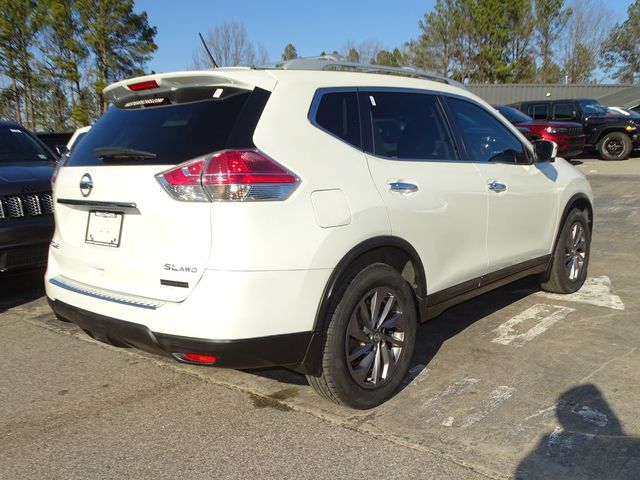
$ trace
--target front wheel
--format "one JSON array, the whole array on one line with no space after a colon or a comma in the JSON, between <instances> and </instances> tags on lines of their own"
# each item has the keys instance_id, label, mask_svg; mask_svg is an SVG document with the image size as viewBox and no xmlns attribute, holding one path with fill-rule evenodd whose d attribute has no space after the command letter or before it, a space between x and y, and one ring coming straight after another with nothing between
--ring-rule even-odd
<instances>
[{"instance_id":1,"label":"front wheel","mask_svg":"<svg viewBox=\"0 0 640 480\"><path fill-rule=\"evenodd\" d=\"M417 317L413 292L409 285L397 271L385 264L374 264L365 268L343 284L337 293L334 308L330 309L322 360L322 373L320 377L307 376L309 383L320 395L329 400L358 409L369 409L389 399L406 375L409 367L416 339Z\"/></svg>"},{"instance_id":2,"label":"front wheel","mask_svg":"<svg viewBox=\"0 0 640 480\"><path fill-rule=\"evenodd\" d=\"M580 289L586 280L590 251L591 233L587 213L578 209L572 209L567 217L558 238L548 280L541 282L542 289L548 292L566 294L572 293Z\"/></svg>"},{"instance_id":3,"label":"front wheel","mask_svg":"<svg viewBox=\"0 0 640 480\"><path fill-rule=\"evenodd\" d=\"M632 141L627 134L620 132L610 132L603 137L598 144L598 150L603 160L623 160L628 158L632 149Z\"/></svg>"}]
</instances>

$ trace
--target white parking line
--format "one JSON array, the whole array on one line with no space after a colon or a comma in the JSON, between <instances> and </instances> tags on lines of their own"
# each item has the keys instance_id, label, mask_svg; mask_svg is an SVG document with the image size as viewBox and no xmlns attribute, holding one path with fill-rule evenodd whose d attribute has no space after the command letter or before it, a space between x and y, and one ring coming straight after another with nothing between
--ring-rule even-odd
<instances>
[{"instance_id":1,"label":"white parking line","mask_svg":"<svg viewBox=\"0 0 640 480\"><path fill-rule=\"evenodd\" d=\"M478 407L474 408L474 411L463 420L461 424L461 428L466 428L480 421L497 408L512 396L516 389L508 386L499 386L490 393L488 398L483 401Z\"/></svg>"},{"instance_id":2,"label":"white parking line","mask_svg":"<svg viewBox=\"0 0 640 480\"><path fill-rule=\"evenodd\" d=\"M608 276L588 277L580 290L572 294L565 295L542 292L537 292L536 295L555 300L580 303L584 303L616 310L624 310L625 306L619 296L614 293L611 281Z\"/></svg>"},{"instance_id":3,"label":"white parking line","mask_svg":"<svg viewBox=\"0 0 640 480\"><path fill-rule=\"evenodd\" d=\"M570 313L576 310L572 308L552 305L540 304L536 304L510 319L502 324L493 331L498 335L491 342L503 345L508 345L512 344L517 347L522 346L529 341L548 330L552 325L566 317ZM536 321L535 325L521 333L516 333L516 327L525 322L531 322Z\"/></svg>"}]
</instances>

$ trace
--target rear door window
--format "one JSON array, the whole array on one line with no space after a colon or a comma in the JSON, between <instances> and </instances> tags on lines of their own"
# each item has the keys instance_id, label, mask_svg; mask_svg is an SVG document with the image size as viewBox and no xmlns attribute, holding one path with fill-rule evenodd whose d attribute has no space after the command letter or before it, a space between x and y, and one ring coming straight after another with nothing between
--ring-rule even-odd
<instances>
[{"instance_id":1,"label":"rear door window","mask_svg":"<svg viewBox=\"0 0 640 480\"><path fill-rule=\"evenodd\" d=\"M436 95L404 92L391 92L365 91L360 94L364 96L364 103L369 105L369 113L371 124L373 141L371 147L366 150L378 156L397 159L457 160L458 156L451 133Z\"/></svg>"},{"instance_id":2,"label":"rear door window","mask_svg":"<svg viewBox=\"0 0 640 480\"><path fill-rule=\"evenodd\" d=\"M320 99L315 116L315 123L320 127L351 145L357 148L361 148L361 140L359 114L357 99L357 95L355 91L349 92L329 92L321 94Z\"/></svg>"},{"instance_id":3,"label":"rear door window","mask_svg":"<svg viewBox=\"0 0 640 480\"><path fill-rule=\"evenodd\" d=\"M531 105L529 108L529 115L535 120L543 119L547 119L549 111L549 106L546 104L539 104L535 105Z\"/></svg>"},{"instance_id":4,"label":"rear door window","mask_svg":"<svg viewBox=\"0 0 640 480\"><path fill-rule=\"evenodd\" d=\"M178 164L203 155L227 148L232 139L242 138L245 143L251 141L257 119L253 121L238 121L245 107L259 117L266 102L265 95L260 96L261 107L257 109L250 107L251 91L240 91L223 98L211 98L183 103L172 103L168 98L154 106L140 101L111 106L73 150L72 154L66 164L71 166L101 165L105 163L134 164ZM124 158L116 162L112 159L97 157L95 151L103 148L136 150L156 155L152 158ZM252 130L240 135L234 128L238 122L240 128ZM242 145L248 148L253 145Z\"/></svg>"}]
</instances>

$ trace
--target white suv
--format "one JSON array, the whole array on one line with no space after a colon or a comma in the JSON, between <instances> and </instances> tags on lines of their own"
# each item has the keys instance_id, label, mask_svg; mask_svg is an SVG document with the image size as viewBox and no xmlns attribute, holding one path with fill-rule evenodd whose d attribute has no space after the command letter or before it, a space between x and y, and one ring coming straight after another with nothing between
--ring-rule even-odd
<instances>
[{"instance_id":1,"label":"white suv","mask_svg":"<svg viewBox=\"0 0 640 480\"><path fill-rule=\"evenodd\" d=\"M591 188L583 175L562 159L555 160L552 142L532 144L485 102L450 81L416 71L358 66L327 58L294 60L269 68L231 68L153 75L116 83L105 90L113 105L91 129L54 178L56 231L51 245L46 282L47 295L57 316L76 323L92 337L116 346L136 348L171 356L181 362L237 368L284 366L306 374L310 384L325 398L357 408L371 408L391 396L409 370L418 324L437 315L450 306L529 274L539 274L544 290L566 293L578 290L586 278L593 213Z\"/></svg>"}]
</instances>

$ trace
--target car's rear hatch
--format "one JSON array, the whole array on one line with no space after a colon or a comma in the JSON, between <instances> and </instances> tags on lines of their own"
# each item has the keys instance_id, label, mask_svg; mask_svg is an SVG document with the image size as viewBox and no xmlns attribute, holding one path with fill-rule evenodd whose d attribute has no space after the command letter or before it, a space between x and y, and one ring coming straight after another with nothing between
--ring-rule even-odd
<instances>
[{"instance_id":1,"label":"car's rear hatch","mask_svg":"<svg viewBox=\"0 0 640 480\"><path fill-rule=\"evenodd\" d=\"M107 89L114 104L92 128L56 176L54 191L56 230L51 251L61 276L100 289L169 301L183 301L202 276L211 248L210 202L182 202L170 197L156 179L155 175L193 158L251 141L253 130L269 92L220 73L203 72L190 75L183 74L147 77L116 85Z\"/></svg>"}]
</instances>

